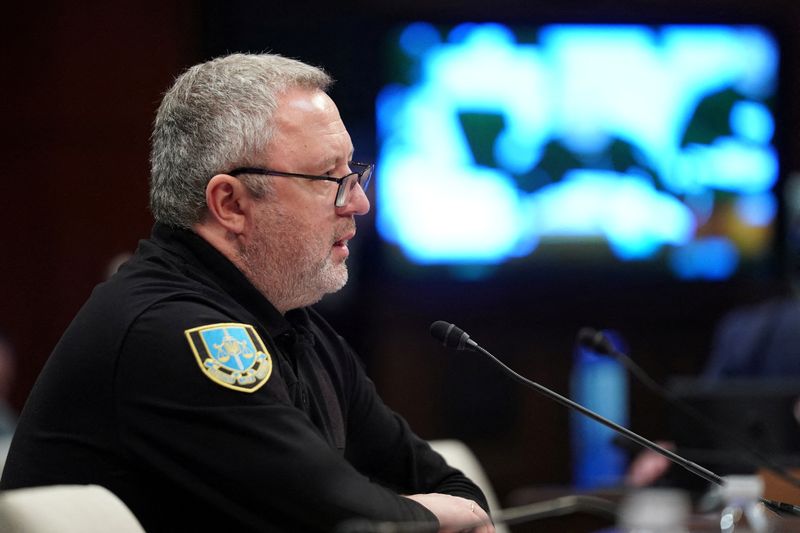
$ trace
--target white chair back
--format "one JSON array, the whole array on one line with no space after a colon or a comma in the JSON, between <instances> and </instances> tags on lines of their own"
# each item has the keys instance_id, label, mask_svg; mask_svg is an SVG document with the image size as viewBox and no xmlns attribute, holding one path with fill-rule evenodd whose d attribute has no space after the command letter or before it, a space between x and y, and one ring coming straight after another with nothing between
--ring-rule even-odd
<instances>
[{"instance_id":1,"label":"white chair back","mask_svg":"<svg viewBox=\"0 0 800 533\"><path fill-rule=\"evenodd\" d=\"M144 533L142 526L123 502L115 495L103 487L95 485L57 485L11 490L0 492L0 533Z\"/></svg>"},{"instance_id":2,"label":"white chair back","mask_svg":"<svg viewBox=\"0 0 800 533\"><path fill-rule=\"evenodd\" d=\"M452 439L428 441L431 447L445 459L449 465L460 470L480 488L486 497L491 513L501 510L498 500L488 477L478 459L469 447L463 441ZM501 523L496 526L496 533L508 533L508 528Z\"/></svg>"}]
</instances>

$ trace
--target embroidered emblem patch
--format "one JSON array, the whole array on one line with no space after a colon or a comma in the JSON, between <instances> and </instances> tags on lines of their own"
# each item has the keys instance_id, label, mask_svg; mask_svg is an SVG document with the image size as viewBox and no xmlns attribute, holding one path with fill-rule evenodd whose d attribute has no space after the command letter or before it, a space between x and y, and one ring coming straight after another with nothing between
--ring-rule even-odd
<instances>
[{"instance_id":1,"label":"embroidered emblem patch","mask_svg":"<svg viewBox=\"0 0 800 533\"><path fill-rule=\"evenodd\" d=\"M185 330L185 334L203 372L213 381L225 387L244 392L254 392L266 383L271 374L273 365L271 357L259 335L251 325L236 323L218 323Z\"/></svg>"}]
</instances>

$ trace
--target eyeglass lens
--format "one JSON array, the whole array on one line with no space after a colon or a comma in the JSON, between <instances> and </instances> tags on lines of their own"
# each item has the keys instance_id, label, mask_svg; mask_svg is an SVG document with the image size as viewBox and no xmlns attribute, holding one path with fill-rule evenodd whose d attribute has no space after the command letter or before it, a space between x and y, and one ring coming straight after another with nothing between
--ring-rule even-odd
<instances>
[{"instance_id":1,"label":"eyeglass lens","mask_svg":"<svg viewBox=\"0 0 800 533\"><path fill-rule=\"evenodd\" d=\"M351 192L359 182L363 190L366 191L370 181L371 176L370 167L356 169L361 172L348 175L340 185L337 194L335 203L336 207L343 207L347 202Z\"/></svg>"}]
</instances>

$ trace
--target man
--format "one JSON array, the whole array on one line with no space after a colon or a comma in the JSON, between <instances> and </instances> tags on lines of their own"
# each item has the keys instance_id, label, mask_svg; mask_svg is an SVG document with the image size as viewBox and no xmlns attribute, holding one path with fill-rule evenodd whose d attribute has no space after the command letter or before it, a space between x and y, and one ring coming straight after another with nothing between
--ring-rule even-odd
<instances>
[{"instance_id":1,"label":"man","mask_svg":"<svg viewBox=\"0 0 800 533\"><path fill-rule=\"evenodd\" d=\"M332 80L319 69L275 55L232 55L195 66L179 77L163 100L154 123L150 203L156 222L153 233L111 280L97 287L60 341L37 382L24 409L1 484L5 488L64 483L96 483L111 489L130 507L148 531L329 531L350 519L437 521L442 531L470 528L491 532L481 491L412 433L405 422L382 403L351 349L310 306L347 282L348 241L356 235L354 216L366 213L370 206L364 192L373 167L350 162L354 149L334 103L324 92Z\"/></svg>"}]
</instances>

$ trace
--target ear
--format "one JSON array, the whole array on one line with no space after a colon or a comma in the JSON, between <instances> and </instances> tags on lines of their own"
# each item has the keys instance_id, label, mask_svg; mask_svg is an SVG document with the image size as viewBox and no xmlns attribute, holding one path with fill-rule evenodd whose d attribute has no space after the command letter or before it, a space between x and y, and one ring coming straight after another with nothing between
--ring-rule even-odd
<instances>
[{"instance_id":1,"label":"ear","mask_svg":"<svg viewBox=\"0 0 800 533\"><path fill-rule=\"evenodd\" d=\"M211 178L206 188L206 201L208 209L208 217L216 222L228 232L238 236L245 231L253 201L244 184L239 180L229 175L219 174Z\"/></svg>"}]
</instances>

